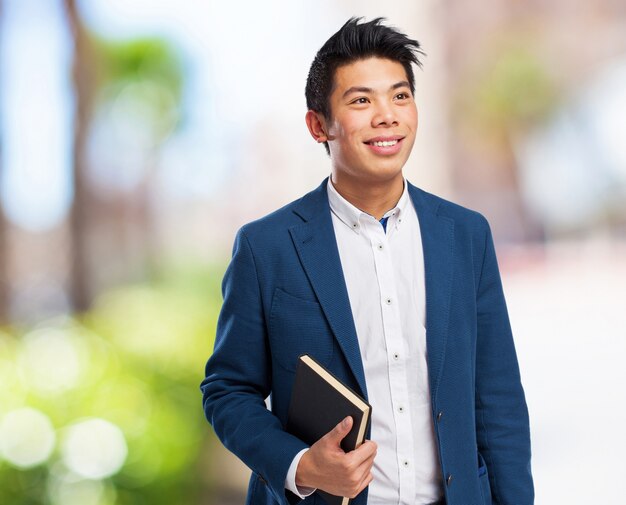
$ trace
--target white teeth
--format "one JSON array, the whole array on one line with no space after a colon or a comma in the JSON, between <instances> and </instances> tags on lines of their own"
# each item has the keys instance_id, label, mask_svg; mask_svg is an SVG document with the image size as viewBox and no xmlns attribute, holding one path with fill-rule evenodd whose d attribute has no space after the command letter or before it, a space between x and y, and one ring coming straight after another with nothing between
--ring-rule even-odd
<instances>
[{"instance_id":1,"label":"white teeth","mask_svg":"<svg viewBox=\"0 0 626 505\"><path fill-rule=\"evenodd\" d=\"M385 147L392 146L396 145L398 141L396 140L392 140L394 141L386 141L372 142L373 145L380 147Z\"/></svg>"}]
</instances>

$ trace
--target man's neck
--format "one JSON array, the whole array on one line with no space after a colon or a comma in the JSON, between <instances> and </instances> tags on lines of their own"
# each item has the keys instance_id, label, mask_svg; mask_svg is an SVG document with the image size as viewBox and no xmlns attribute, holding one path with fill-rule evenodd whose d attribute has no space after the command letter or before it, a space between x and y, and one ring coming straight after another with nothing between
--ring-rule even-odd
<instances>
[{"instance_id":1,"label":"man's neck","mask_svg":"<svg viewBox=\"0 0 626 505\"><path fill-rule=\"evenodd\" d=\"M375 184L348 179L344 177L339 177L334 172L331 177L333 186L342 197L357 208L369 214L379 220L383 217L385 213L396 205L402 195L404 188L404 179L401 173L395 178Z\"/></svg>"}]
</instances>

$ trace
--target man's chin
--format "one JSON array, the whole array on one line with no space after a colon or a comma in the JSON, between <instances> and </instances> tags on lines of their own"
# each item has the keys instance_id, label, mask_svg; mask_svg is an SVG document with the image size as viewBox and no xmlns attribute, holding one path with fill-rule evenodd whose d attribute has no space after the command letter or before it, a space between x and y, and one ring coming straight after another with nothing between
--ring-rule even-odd
<instances>
[{"instance_id":1,"label":"man's chin","mask_svg":"<svg viewBox=\"0 0 626 505\"><path fill-rule=\"evenodd\" d=\"M368 184L378 185L383 184L392 184L399 179L402 179L403 177L402 167L376 167L367 173L367 177L363 179L365 183L366 180Z\"/></svg>"}]
</instances>

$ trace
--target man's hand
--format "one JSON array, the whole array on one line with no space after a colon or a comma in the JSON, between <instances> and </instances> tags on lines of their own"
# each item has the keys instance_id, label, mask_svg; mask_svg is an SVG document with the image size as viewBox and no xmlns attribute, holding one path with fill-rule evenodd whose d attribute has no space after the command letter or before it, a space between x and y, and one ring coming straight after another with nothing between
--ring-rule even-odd
<instances>
[{"instance_id":1,"label":"man's hand","mask_svg":"<svg viewBox=\"0 0 626 505\"><path fill-rule=\"evenodd\" d=\"M349 433L353 422L351 417L347 417L332 430L319 440L302 456L296 471L296 483L297 487L303 487L320 489L334 495L355 498L372 480L371 470L378 446L373 441L367 440L356 450L346 453L340 446L342 439Z\"/></svg>"}]
</instances>

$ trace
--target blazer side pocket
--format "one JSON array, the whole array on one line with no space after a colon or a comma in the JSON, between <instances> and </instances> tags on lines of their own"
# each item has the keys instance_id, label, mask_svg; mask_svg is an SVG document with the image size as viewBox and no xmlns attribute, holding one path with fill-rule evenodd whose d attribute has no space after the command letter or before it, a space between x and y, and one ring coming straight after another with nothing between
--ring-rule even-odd
<instances>
[{"instance_id":1,"label":"blazer side pocket","mask_svg":"<svg viewBox=\"0 0 626 505\"><path fill-rule=\"evenodd\" d=\"M490 486L487 468L484 459L480 453L478 453L478 462L479 460L478 474L479 482L483 500L483 505L492 505L492 499Z\"/></svg>"},{"instance_id":2,"label":"blazer side pocket","mask_svg":"<svg viewBox=\"0 0 626 505\"><path fill-rule=\"evenodd\" d=\"M309 354L322 365L328 366L333 356L334 338L320 305L314 301L304 300L296 297L279 288L276 288L271 305L269 323L269 338L273 362L285 369L291 371L295 371L298 357L303 354Z\"/></svg>"}]
</instances>

